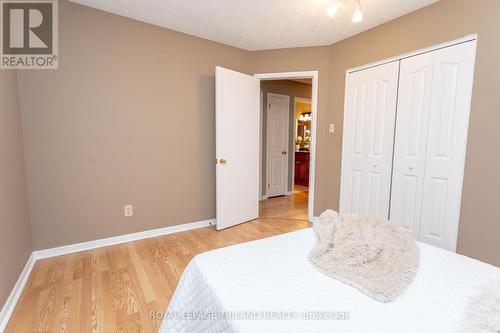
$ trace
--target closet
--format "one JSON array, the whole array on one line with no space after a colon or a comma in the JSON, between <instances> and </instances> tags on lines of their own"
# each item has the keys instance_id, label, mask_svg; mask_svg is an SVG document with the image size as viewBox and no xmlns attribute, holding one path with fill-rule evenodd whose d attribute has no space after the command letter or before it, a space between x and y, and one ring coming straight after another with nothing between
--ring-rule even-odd
<instances>
[{"instance_id":1,"label":"closet","mask_svg":"<svg viewBox=\"0 0 500 333\"><path fill-rule=\"evenodd\" d=\"M418 52L376 65L348 71L346 84L340 204L340 212L388 219L408 231L415 239L450 250L455 252L457 238L473 76L476 42L475 37Z\"/></svg>"}]
</instances>

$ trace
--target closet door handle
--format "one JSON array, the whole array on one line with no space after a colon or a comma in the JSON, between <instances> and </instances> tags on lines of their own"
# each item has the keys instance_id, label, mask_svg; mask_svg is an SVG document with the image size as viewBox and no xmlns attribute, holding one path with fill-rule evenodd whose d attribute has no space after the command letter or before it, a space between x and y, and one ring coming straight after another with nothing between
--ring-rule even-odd
<instances>
[{"instance_id":1,"label":"closet door handle","mask_svg":"<svg viewBox=\"0 0 500 333\"><path fill-rule=\"evenodd\" d=\"M410 170L414 170L414 166L409 166L408 169Z\"/></svg>"},{"instance_id":2,"label":"closet door handle","mask_svg":"<svg viewBox=\"0 0 500 333\"><path fill-rule=\"evenodd\" d=\"M378 167L378 164L374 163L376 164L373 164L373 167L376 168Z\"/></svg>"}]
</instances>

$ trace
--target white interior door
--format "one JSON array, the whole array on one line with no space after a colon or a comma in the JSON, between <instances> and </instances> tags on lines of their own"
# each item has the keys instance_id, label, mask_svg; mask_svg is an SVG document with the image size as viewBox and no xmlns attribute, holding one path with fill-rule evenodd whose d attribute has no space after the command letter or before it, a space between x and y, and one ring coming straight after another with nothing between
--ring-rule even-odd
<instances>
[{"instance_id":1,"label":"white interior door","mask_svg":"<svg viewBox=\"0 0 500 333\"><path fill-rule=\"evenodd\" d=\"M391 180L394 133L398 78L399 60L349 74L347 79L344 124L340 208L341 213L353 213L373 217L388 218Z\"/></svg>"},{"instance_id":2,"label":"white interior door","mask_svg":"<svg viewBox=\"0 0 500 333\"><path fill-rule=\"evenodd\" d=\"M267 93L267 140L266 148L267 180L267 196L272 197L286 194L288 185L288 174L289 120L289 96Z\"/></svg>"},{"instance_id":3,"label":"white interior door","mask_svg":"<svg viewBox=\"0 0 500 333\"><path fill-rule=\"evenodd\" d=\"M434 51L434 58L432 88L425 173L420 240L452 251L456 251L465 158L472 88L476 41L464 43Z\"/></svg>"},{"instance_id":4,"label":"white interior door","mask_svg":"<svg viewBox=\"0 0 500 333\"><path fill-rule=\"evenodd\" d=\"M216 168L216 217L218 230L258 218L259 206L259 142L260 120L259 104L260 90L260 80L254 77L220 67L216 67L216 157L217 161Z\"/></svg>"},{"instance_id":5,"label":"white interior door","mask_svg":"<svg viewBox=\"0 0 500 333\"><path fill-rule=\"evenodd\" d=\"M417 241L420 236L420 227L427 143L427 138L431 96L434 55L432 52L401 60L397 113L397 120L395 138L393 172L390 213L390 220L409 232Z\"/></svg>"}]
</instances>

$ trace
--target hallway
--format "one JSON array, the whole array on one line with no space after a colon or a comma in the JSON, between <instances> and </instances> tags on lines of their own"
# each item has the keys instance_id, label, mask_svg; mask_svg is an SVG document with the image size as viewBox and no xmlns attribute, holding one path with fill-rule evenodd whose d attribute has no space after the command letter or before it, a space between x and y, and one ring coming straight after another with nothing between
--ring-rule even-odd
<instances>
[{"instance_id":1,"label":"hallway","mask_svg":"<svg viewBox=\"0 0 500 333\"><path fill-rule=\"evenodd\" d=\"M271 218L280 219L299 220L308 221L308 192L297 192L287 196L281 196L267 199L260 202L260 219L267 219Z\"/></svg>"}]
</instances>

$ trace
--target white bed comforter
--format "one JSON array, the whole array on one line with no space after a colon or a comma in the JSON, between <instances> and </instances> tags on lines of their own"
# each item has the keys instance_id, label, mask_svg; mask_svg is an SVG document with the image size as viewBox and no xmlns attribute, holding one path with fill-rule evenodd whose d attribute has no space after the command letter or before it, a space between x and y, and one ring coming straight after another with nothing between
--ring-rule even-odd
<instances>
[{"instance_id":1,"label":"white bed comforter","mask_svg":"<svg viewBox=\"0 0 500 333\"><path fill-rule=\"evenodd\" d=\"M312 228L219 249L198 255L190 263L184 272L166 313L160 331L164 333L183 332L288 332L460 332L465 309L470 297L478 293L480 287L500 278L500 269L473 259L420 243L420 267L414 282L399 299L389 303L377 302L354 288L333 279L317 271L309 261L308 254L316 241ZM235 316L260 314L267 315L263 311L281 313L290 316L314 312L331 313L346 312L350 319L344 320L250 320L234 319Z\"/></svg>"}]
</instances>

